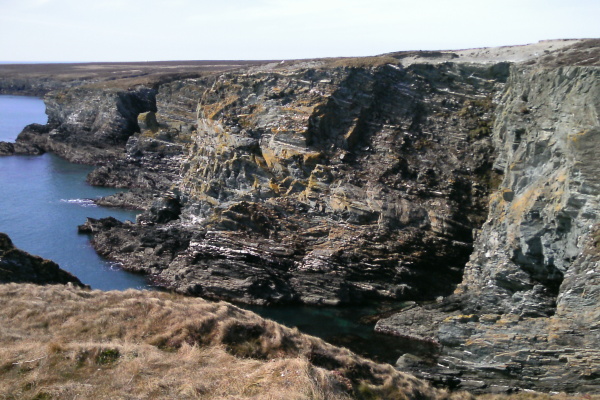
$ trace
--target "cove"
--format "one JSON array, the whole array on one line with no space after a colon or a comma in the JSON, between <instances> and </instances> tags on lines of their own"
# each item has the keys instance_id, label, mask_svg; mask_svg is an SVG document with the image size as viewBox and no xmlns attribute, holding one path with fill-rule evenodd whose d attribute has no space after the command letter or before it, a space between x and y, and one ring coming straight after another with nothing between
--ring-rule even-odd
<instances>
[{"instance_id":1,"label":"cove","mask_svg":"<svg viewBox=\"0 0 600 400\"><path fill-rule=\"evenodd\" d=\"M136 212L114 208L97 207L89 199L116 193L118 189L89 186L84 180L93 167L70 163L51 154L39 156L14 156L0 157L0 231L8 234L16 246L30 253L51 259L93 288L103 290L148 289L153 288L143 276L126 272L99 256L90 245L88 236L77 234L77 226L84 223L87 217L98 218L112 216L120 220L135 220ZM297 327L301 331L321 338L333 344L346 347L357 353L380 361L393 363L411 345L396 338L373 333L374 320L367 317L402 306L398 304L388 303L362 307L332 307L286 306L265 307L237 304L242 308L253 311L265 318L269 318L288 326ZM0 141L14 141L22 129L29 123L46 123L44 102L36 98L16 96L0 96Z\"/></svg>"},{"instance_id":2,"label":"cove","mask_svg":"<svg viewBox=\"0 0 600 400\"><path fill-rule=\"evenodd\" d=\"M124 271L96 254L87 236L78 234L77 227L85 222L87 217L99 218L111 216L121 220L134 220L137 212L128 210L97 207L90 199L115 193L119 189L94 187L86 184L85 179L93 167L69 163L51 154L39 156L14 156L0 157L0 231L8 234L15 245L25 251L57 262L61 267L77 276L81 281L95 289L108 290L121 290L129 288L151 288L145 277ZM14 96L0 96L0 141L14 141L20 131L29 123L46 123L44 102L38 98Z\"/></svg>"}]
</instances>

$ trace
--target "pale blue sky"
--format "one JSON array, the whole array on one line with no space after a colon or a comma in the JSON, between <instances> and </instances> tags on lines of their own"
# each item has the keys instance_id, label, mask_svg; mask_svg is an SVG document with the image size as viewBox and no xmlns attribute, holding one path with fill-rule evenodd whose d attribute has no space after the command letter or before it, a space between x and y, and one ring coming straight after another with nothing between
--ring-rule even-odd
<instances>
[{"instance_id":1,"label":"pale blue sky","mask_svg":"<svg viewBox=\"0 0 600 400\"><path fill-rule=\"evenodd\" d=\"M372 55L401 50L451 49L532 43L544 39L600 37L600 0L508 0L498 1L476 0L239 0L93 0L0 0L0 61L127 61L233 59L280 59Z\"/></svg>"}]
</instances>

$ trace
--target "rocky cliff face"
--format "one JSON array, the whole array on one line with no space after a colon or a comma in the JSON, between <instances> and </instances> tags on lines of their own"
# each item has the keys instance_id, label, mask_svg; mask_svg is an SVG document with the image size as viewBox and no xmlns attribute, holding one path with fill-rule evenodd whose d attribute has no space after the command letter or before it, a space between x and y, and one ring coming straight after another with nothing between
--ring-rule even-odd
<instances>
[{"instance_id":1,"label":"rocky cliff face","mask_svg":"<svg viewBox=\"0 0 600 400\"><path fill-rule=\"evenodd\" d=\"M157 90L141 86L132 89L106 88L87 85L66 90L51 92L45 96L48 124L43 126L34 124L26 127L18 137L16 143L0 143L0 154L39 154L46 151L51 151L72 162L90 164L99 166L88 177L88 183L95 185L132 188L132 192L119 194L99 201L101 205L120 206L145 209L150 207L153 197L166 192L179 178L179 171L185 144L190 141L190 126L182 127L181 114L171 110L178 108L175 102L166 104L163 93L157 100ZM165 114L157 113L157 101ZM195 117L195 102L192 110Z\"/></svg>"},{"instance_id":2,"label":"rocky cliff face","mask_svg":"<svg viewBox=\"0 0 600 400\"><path fill-rule=\"evenodd\" d=\"M567 67L544 71L515 68L506 92L501 100L494 135L495 147L499 153L494 167L504 172L504 180L490 201L490 213L466 272L461 289L477 296L477 303L482 307L502 313L511 313L526 316L549 316L554 314L559 291L572 263L580 256L583 242L598 219L598 195L600 188L600 166L596 152L600 145L600 71L596 68Z\"/></svg>"},{"instance_id":3,"label":"rocky cliff face","mask_svg":"<svg viewBox=\"0 0 600 400\"><path fill-rule=\"evenodd\" d=\"M181 93L202 93L198 106L197 127L182 168L182 179L170 198L156 204L147 222L166 222L180 216L179 220L166 225L115 228L94 238L99 251L136 270L142 266L164 284L186 293L258 303L299 302L314 304L357 303L376 298L405 299L426 299L449 293L460 280L463 268L472 249L472 230L479 227L485 218L488 191L493 179L490 167L493 161L490 135L494 105L491 98L508 76L508 64L488 66L445 64L439 66L421 65L405 68L394 64L363 68L337 67L252 70L243 74L225 74L210 82L187 82L178 89ZM144 237L171 237L178 244L173 248Z\"/></svg>"},{"instance_id":4,"label":"rocky cliff face","mask_svg":"<svg viewBox=\"0 0 600 400\"><path fill-rule=\"evenodd\" d=\"M503 183L491 196L489 217L475 243L474 250L455 296L438 307L428 307L430 331L413 332L416 337L436 338L445 347L442 358L447 369L437 373L474 380L484 387L483 379L501 386L517 385L558 390L598 390L598 349L600 345L598 330L598 205L600 166L596 152L600 145L600 70L596 67L566 67L550 69L514 67L499 104L493 137L497 155L494 168L504 173ZM418 314L423 310L417 309L379 323L379 329L403 332L410 314ZM454 302L454 313L440 312Z\"/></svg>"},{"instance_id":5,"label":"rocky cliff face","mask_svg":"<svg viewBox=\"0 0 600 400\"><path fill-rule=\"evenodd\" d=\"M478 314L495 313L502 319L493 324L474 324L473 332L455 334L452 324L442 325L440 332L454 341L458 338L463 344L476 337L475 354L492 362L503 362L502 356L497 356L499 347L513 353L511 371L512 378L522 374L533 382L540 381L556 388L576 389L577 385L588 386L589 390L598 390L598 353L593 351L600 346L598 331L598 252L592 236L597 234L600 163L596 153L600 145L600 70L596 67L566 67L549 70L516 69L499 111L503 117L495 126L494 137L498 151L496 167L505 170L505 179L490 203L490 214L468 265L459 291L467 297L465 308ZM515 327L511 329L495 329L503 319L513 320ZM525 331L516 343L507 343L508 336L516 334L521 328ZM575 377L577 384L570 382Z\"/></svg>"},{"instance_id":6,"label":"rocky cliff face","mask_svg":"<svg viewBox=\"0 0 600 400\"><path fill-rule=\"evenodd\" d=\"M137 121L138 114L147 111L155 111L155 92L151 89L142 89L126 91L84 87L50 93L45 98L48 127L45 131L26 129L19 135L17 141L35 144L47 151L51 151L73 162L96 164L119 158L122 149L128 138L140 130Z\"/></svg>"},{"instance_id":7,"label":"rocky cliff face","mask_svg":"<svg viewBox=\"0 0 600 400\"><path fill-rule=\"evenodd\" d=\"M94 234L94 244L101 254L121 262L125 268L149 273L162 285L187 294L255 303L347 304L379 300L438 300L410 309L379 322L376 330L403 337L430 352L423 360L406 354L397 365L446 384L472 389L506 391L515 386L559 390L598 390L598 227L599 164L595 156L599 135L598 41L546 42L527 47L427 53L413 52L356 60L316 61L266 65L204 78L180 80L159 86L155 109L144 89L126 94L137 98L120 103L123 92L109 94L110 102L91 106L101 93L72 97L64 106L55 98L54 124L45 128L58 134L42 134L43 141L25 133L22 141L60 152L63 142L72 148L95 147L96 160L109 160L89 177L91 183L133 187L159 194L151 200L109 199L112 204L143 203L147 210L135 224L109 220L90 220L80 229ZM47 143L62 143L54 149ZM122 113L119 104L131 111Z\"/></svg>"}]
</instances>

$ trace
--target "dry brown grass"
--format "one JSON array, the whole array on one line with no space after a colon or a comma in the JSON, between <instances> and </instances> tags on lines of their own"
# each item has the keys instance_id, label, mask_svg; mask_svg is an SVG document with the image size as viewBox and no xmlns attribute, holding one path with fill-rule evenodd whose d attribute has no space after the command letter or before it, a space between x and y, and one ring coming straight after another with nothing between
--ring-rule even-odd
<instances>
[{"instance_id":1,"label":"dry brown grass","mask_svg":"<svg viewBox=\"0 0 600 400\"><path fill-rule=\"evenodd\" d=\"M382 66L388 64L398 64L399 62L396 58L386 55L381 56L364 57L350 58L346 58L336 59L329 62L329 67L342 67L365 68L369 68Z\"/></svg>"},{"instance_id":2,"label":"dry brown grass","mask_svg":"<svg viewBox=\"0 0 600 400\"><path fill-rule=\"evenodd\" d=\"M4 88L5 92L19 93L23 92L28 93L33 89L27 86L36 81L45 81L49 86L45 89L37 89L45 93L49 90L54 90L71 86L75 83L83 84L99 88L107 88L128 89L140 86L147 86L151 87L176 80L192 78L264 64L269 61L225 61L214 60L210 61L178 61L146 62L104 63L66 63L44 64L0 64L0 80L21 80L23 87L19 89Z\"/></svg>"},{"instance_id":3,"label":"dry brown grass","mask_svg":"<svg viewBox=\"0 0 600 400\"><path fill-rule=\"evenodd\" d=\"M224 302L217 303L165 293L136 291L114 292L87 291L71 287L8 284L0 286L0 399L285 399L416 399L469 398L464 394L450 395L432 388L425 383L395 370L391 366L378 364L361 358L347 350L334 347L316 338L307 336Z\"/></svg>"}]
</instances>

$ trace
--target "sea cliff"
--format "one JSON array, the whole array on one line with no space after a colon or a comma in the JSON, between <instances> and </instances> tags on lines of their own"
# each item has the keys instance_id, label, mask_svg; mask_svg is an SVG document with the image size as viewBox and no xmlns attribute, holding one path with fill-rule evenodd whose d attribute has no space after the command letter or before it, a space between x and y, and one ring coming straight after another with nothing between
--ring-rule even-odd
<instances>
[{"instance_id":1,"label":"sea cliff","mask_svg":"<svg viewBox=\"0 0 600 400\"><path fill-rule=\"evenodd\" d=\"M80 230L94 234L93 244L102 255L121 262L125 268L150 274L157 283L185 294L260 304L294 303L340 305L386 300L430 301L380 321L376 329L430 348L428 356L403 355L397 366L446 385L484 391L509 391L515 388L598 392L598 174L600 166L595 153L599 138L599 40L545 42L529 46L447 52L408 52L361 59L311 60L260 65L228 72L111 90L84 86L48 94L49 126L28 128L17 141L100 167L88 177L91 183L136 188L133 194L104 200L109 204L141 207L146 210L135 224L109 220L89 220Z\"/></svg>"}]
</instances>

